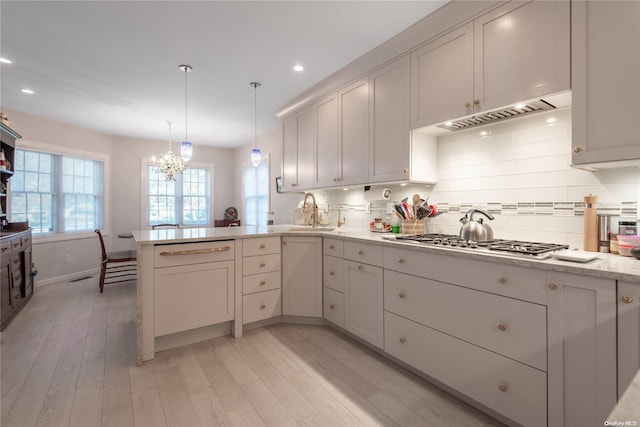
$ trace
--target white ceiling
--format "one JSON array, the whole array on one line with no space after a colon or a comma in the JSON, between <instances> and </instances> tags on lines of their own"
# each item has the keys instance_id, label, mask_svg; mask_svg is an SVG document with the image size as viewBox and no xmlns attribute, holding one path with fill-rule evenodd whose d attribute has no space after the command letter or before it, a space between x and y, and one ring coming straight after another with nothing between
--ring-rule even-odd
<instances>
[{"instance_id":1,"label":"white ceiling","mask_svg":"<svg viewBox=\"0 0 640 427\"><path fill-rule=\"evenodd\" d=\"M443 5L446 1L155 1L0 1L1 26L0 55L15 61L11 65L1 64L1 107L72 124L108 134L165 141L168 135L166 120L174 121L173 140L183 140L185 127L184 73L177 68L181 64L190 64L194 71L188 74L188 137L196 145L234 147L253 141L254 126L252 81L263 82L258 91L258 133L263 134L280 125L274 112L305 90ZM291 69L296 62L305 65L304 73L296 73ZM21 93L22 87L34 89L34 96Z\"/></svg>"}]
</instances>

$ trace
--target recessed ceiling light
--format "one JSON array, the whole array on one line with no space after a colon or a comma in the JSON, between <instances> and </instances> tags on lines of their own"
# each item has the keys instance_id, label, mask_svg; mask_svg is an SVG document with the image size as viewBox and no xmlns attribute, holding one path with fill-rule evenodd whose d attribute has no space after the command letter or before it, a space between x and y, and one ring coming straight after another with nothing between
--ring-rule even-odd
<instances>
[{"instance_id":1,"label":"recessed ceiling light","mask_svg":"<svg viewBox=\"0 0 640 427\"><path fill-rule=\"evenodd\" d=\"M343 191L347 191L350 189L348 188L343 188Z\"/></svg>"},{"instance_id":2,"label":"recessed ceiling light","mask_svg":"<svg viewBox=\"0 0 640 427\"><path fill-rule=\"evenodd\" d=\"M492 133L489 131L484 130L486 131L481 131L480 134L481 137L485 137L490 135Z\"/></svg>"},{"instance_id":3,"label":"recessed ceiling light","mask_svg":"<svg viewBox=\"0 0 640 427\"><path fill-rule=\"evenodd\" d=\"M298 72L302 72L304 69L305 68L301 65L298 64L293 67L294 72L295 71Z\"/></svg>"},{"instance_id":4,"label":"recessed ceiling light","mask_svg":"<svg viewBox=\"0 0 640 427\"><path fill-rule=\"evenodd\" d=\"M404 186L403 187L408 185L406 184L408 183L401 183L400 186Z\"/></svg>"},{"instance_id":5,"label":"recessed ceiling light","mask_svg":"<svg viewBox=\"0 0 640 427\"><path fill-rule=\"evenodd\" d=\"M2 57L0 57L0 63L8 64L12 64L14 62L6 58Z\"/></svg>"},{"instance_id":6,"label":"recessed ceiling light","mask_svg":"<svg viewBox=\"0 0 640 427\"><path fill-rule=\"evenodd\" d=\"M452 126L453 124L453 122L449 121L445 123L445 126Z\"/></svg>"},{"instance_id":7,"label":"recessed ceiling light","mask_svg":"<svg viewBox=\"0 0 640 427\"><path fill-rule=\"evenodd\" d=\"M554 117L549 117L546 121L546 123L551 124L551 123L555 123L557 119Z\"/></svg>"},{"instance_id":8,"label":"recessed ceiling light","mask_svg":"<svg viewBox=\"0 0 640 427\"><path fill-rule=\"evenodd\" d=\"M21 92L22 92L26 94L34 94L35 92L33 90L26 88L22 89L21 88Z\"/></svg>"},{"instance_id":9,"label":"recessed ceiling light","mask_svg":"<svg viewBox=\"0 0 640 427\"><path fill-rule=\"evenodd\" d=\"M526 105L522 103L519 103L515 105L515 108L518 109L522 109L526 107Z\"/></svg>"}]
</instances>

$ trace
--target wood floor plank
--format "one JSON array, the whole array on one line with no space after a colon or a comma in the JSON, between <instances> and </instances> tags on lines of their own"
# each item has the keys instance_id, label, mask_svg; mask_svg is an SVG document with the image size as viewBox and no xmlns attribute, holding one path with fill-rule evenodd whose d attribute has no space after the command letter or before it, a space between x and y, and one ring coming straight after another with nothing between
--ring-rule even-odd
<instances>
[{"instance_id":1,"label":"wood floor plank","mask_svg":"<svg viewBox=\"0 0 640 427\"><path fill-rule=\"evenodd\" d=\"M240 356L236 350L229 341L231 338L224 340L221 345L216 346L214 350L229 372L238 384L242 385L257 381L259 380L255 373Z\"/></svg>"},{"instance_id":2,"label":"wood floor plank","mask_svg":"<svg viewBox=\"0 0 640 427\"><path fill-rule=\"evenodd\" d=\"M160 427L167 426L163 407L158 389L154 387L155 388L147 388L137 392L132 393L133 411L134 421L135 427Z\"/></svg>"},{"instance_id":3,"label":"wood floor plank","mask_svg":"<svg viewBox=\"0 0 640 427\"><path fill-rule=\"evenodd\" d=\"M69 427L78 427L97 426L101 425L103 392L103 384L101 381L87 384L88 385L80 385L76 390L69 422Z\"/></svg>"},{"instance_id":4,"label":"wood floor plank","mask_svg":"<svg viewBox=\"0 0 640 427\"><path fill-rule=\"evenodd\" d=\"M159 393L165 413L167 424L169 426L181 427L185 426L198 425L197 419L187 392L178 369L175 367L161 370L155 373Z\"/></svg>"},{"instance_id":5,"label":"wood floor plank","mask_svg":"<svg viewBox=\"0 0 640 427\"><path fill-rule=\"evenodd\" d=\"M178 368L187 392L191 392L203 389L209 388L210 386L209 380L190 347L184 347L185 351L177 356L175 358L176 367Z\"/></svg>"},{"instance_id":6,"label":"wood floor plank","mask_svg":"<svg viewBox=\"0 0 640 427\"><path fill-rule=\"evenodd\" d=\"M265 424L272 427L288 426L292 427L297 425L296 421L291 417L287 411L260 380L241 385L241 388L252 404L256 409Z\"/></svg>"},{"instance_id":7,"label":"wood floor plank","mask_svg":"<svg viewBox=\"0 0 640 427\"><path fill-rule=\"evenodd\" d=\"M224 409L218 397L212 387L208 387L204 389L199 389L189 393L189 396L197 418L201 426L233 426L231 420Z\"/></svg>"},{"instance_id":8,"label":"wood floor plank","mask_svg":"<svg viewBox=\"0 0 640 427\"><path fill-rule=\"evenodd\" d=\"M52 426L65 426L69 423L75 392L75 388L73 391L65 393L55 393L47 394L45 397L42 408L37 419L36 427Z\"/></svg>"}]
</instances>

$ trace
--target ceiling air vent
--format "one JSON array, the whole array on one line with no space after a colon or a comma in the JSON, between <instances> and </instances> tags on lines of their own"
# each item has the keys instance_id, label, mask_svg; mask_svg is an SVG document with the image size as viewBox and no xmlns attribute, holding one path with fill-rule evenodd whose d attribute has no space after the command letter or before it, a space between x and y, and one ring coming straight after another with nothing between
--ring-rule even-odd
<instances>
[{"instance_id":1,"label":"ceiling air vent","mask_svg":"<svg viewBox=\"0 0 640 427\"><path fill-rule=\"evenodd\" d=\"M521 108L510 107L483 113L458 120L439 125L437 127L453 131L467 129L472 127L479 126L511 118L518 117L537 112L555 109L555 106L543 100L536 100L517 106Z\"/></svg>"}]
</instances>

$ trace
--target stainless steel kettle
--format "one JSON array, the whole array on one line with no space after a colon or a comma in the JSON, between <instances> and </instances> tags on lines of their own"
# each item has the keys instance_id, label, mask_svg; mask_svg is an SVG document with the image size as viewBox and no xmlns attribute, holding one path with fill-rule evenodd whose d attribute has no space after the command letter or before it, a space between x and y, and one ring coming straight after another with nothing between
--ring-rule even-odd
<instances>
[{"instance_id":1,"label":"stainless steel kettle","mask_svg":"<svg viewBox=\"0 0 640 427\"><path fill-rule=\"evenodd\" d=\"M473 208L466 212L464 217L459 220L463 225L460 230L460 238L464 240L479 241L484 241L493 240L493 232L491 228L488 224L483 223L483 218L479 218L477 221L473 219L473 214L476 212L480 213L487 217L489 220L493 220L494 218L491 214L481 209Z\"/></svg>"}]
</instances>

